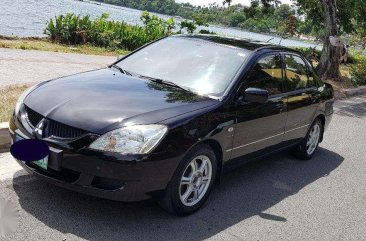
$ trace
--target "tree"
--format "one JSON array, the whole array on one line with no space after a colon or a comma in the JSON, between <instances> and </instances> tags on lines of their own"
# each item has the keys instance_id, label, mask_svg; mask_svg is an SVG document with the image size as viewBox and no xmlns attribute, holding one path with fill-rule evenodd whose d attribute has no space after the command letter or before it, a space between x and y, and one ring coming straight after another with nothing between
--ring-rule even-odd
<instances>
[{"instance_id":1,"label":"tree","mask_svg":"<svg viewBox=\"0 0 366 241\"><path fill-rule=\"evenodd\" d=\"M298 21L297 19L294 15L290 14L285 22L285 33L290 35L292 38L295 34L296 36L297 30Z\"/></svg>"},{"instance_id":2,"label":"tree","mask_svg":"<svg viewBox=\"0 0 366 241\"><path fill-rule=\"evenodd\" d=\"M318 74L324 79L329 78L339 80L341 79L339 68L340 61L340 56L342 52L342 48L330 45L330 36L339 37L340 34L349 33L356 33L358 28L366 29L366 1L362 0L295 0L299 8L301 14L305 15L307 21L311 23L315 30L323 35L323 49L319 64L317 67Z\"/></svg>"},{"instance_id":3,"label":"tree","mask_svg":"<svg viewBox=\"0 0 366 241\"><path fill-rule=\"evenodd\" d=\"M232 1L233 0L225 0L223 1L223 5L224 7L227 3L229 7L230 6Z\"/></svg>"},{"instance_id":4,"label":"tree","mask_svg":"<svg viewBox=\"0 0 366 241\"><path fill-rule=\"evenodd\" d=\"M340 63L340 59L342 51L342 47L333 46L330 41L330 36L338 38L338 28L337 24L338 20L337 15L337 4L336 0L297 0L297 3L300 8L300 13L304 14L306 18L306 21L310 21L315 28L319 28L317 30L318 32L322 30L323 36L323 48L319 63L316 69L320 77L324 79L330 79L341 80L341 76L339 68Z\"/></svg>"},{"instance_id":5,"label":"tree","mask_svg":"<svg viewBox=\"0 0 366 241\"><path fill-rule=\"evenodd\" d=\"M340 59L342 52L343 46L333 46L330 41L330 37L338 37L337 20L337 9L336 0L321 0L323 4L325 16L325 29L326 29L323 47L322 53L319 64L316 69L318 73L322 78L326 79L330 79L341 80L341 76L339 68L340 63Z\"/></svg>"}]
</instances>

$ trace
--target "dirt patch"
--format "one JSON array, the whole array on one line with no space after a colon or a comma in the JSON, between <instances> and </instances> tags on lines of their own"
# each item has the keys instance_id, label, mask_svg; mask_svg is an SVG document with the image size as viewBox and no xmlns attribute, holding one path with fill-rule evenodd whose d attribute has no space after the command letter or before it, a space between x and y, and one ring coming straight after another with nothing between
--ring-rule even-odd
<instances>
[{"instance_id":1,"label":"dirt patch","mask_svg":"<svg viewBox=\"0 0 366 241\"><path fill-rule=\"evenodd\" d=\"M17 101L22 92L27 88L28 88L28 85L12 85L14 86L9 86L0 89L0 101L1 105L0 106L0 122L4 122L8 121L11 115Z\"/></svg>"}]
</instances>

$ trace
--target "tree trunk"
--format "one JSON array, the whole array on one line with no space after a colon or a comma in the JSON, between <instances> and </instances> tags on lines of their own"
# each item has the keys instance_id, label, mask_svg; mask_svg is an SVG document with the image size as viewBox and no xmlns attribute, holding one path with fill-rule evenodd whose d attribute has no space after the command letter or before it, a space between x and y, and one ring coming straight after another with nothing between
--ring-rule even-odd
<instances>
[{"instance_id":1,"label":"tree trunk","mask_svg":"<svg viewBox=\"0 0 366 241\"><path fill-rule=\"evenodd\" d=\"M339 68L340 62L343 46L333 46L330 42L330 36L337 37L337 20L336 15L337 9L336 4L336 0L320 0L324 7L325 17L326 15L325 24L326 31L322 53L319 64L316 69L319 76L323 79L327 79L342 80Z\"/></svg>"}]
</instances>

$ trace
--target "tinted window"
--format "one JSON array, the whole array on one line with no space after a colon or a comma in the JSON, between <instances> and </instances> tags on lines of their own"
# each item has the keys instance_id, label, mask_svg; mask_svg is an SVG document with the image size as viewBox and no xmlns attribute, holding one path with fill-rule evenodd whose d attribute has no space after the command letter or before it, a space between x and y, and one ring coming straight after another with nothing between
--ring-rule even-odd
<instances>
[{"instance_id":1,"label":"tinted window","mask_svg":"<svg viewBox=\"0 0 366 241\"><path fill-rule=\"evenodd\" d=\"M248 87L252 87L257 88L266 89L269 93L271 95L279 94L283 92L282 82L283 78L282 74L281 59L279 55L271 55L263 58L259 60L252 70L247 80Z\"/></svg>"},{"instance_id":2,"label":"tinted window","mask_svg":"<svg viewBox=\"0 0 366 241\"><path fill-rule=\"evenodd\" d=\"M127 71L154 78L167 80L184 87L191 89L200 94L213 95L220 96L228 86L246 59L249 52L243 49L223 45L208 41L186 37L170 37L161 40L146 47L135 53L118 63L119 66Z\"/></svg>"},{"instance_id":3,"label":"tinted window","mask_svg":"<svg viewBox=\"0 0 366 241\"><path fill-rule=\"evenodd\" d=\"M312 66L310 67L309 65L308 71L308 75L309 79L308 83L308 87L317 87L318 85L318 78L315 73Z\"/></svg>"},{"instance_id":4,"label":"tinted window","mask_svg":"<svg viewBox=\"0 0 366 241\"><path fill-rule=\"evenodd\" d=\"M307 67L305 63L300 57L293 55L285 55L285 59L284 59L286 70L285 68L286 74L286 84L289 91L306 88L308 87L308 74L307 76L308 71Z\"/></svg>"}]
</instances>

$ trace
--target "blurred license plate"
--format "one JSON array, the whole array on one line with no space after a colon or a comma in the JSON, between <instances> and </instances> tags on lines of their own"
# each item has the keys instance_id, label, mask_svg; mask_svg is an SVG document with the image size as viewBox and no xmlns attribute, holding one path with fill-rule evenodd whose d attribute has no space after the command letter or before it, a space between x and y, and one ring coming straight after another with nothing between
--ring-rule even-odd
<instances>
[{"instance_id":1,"label":"blurred license plate","mask_svg":"<svg viewBox=\"0 0 366 241\"><path fill-rule=\"evenodd\" d=\"M45 170L47 170L48 164L48 156L46 156L46 157L42 159L37 161L33 161L34 164L40 167Z\"/></svg>"},{"instance_id":2,"label":"blurred license plate","mask_svg":"<svg viewBox=\"0 0 366 241\"><path fill-rule=\"evenodd\" d=\"M33 161L34 164L41 168L45 170L47 170L48 166L48 156L46 156L46 157L42 159L37 161ZM26 139L21 136L16 134L15 137L15 141L13 142L17 142L24 139Z\"/></svg>"}]
</instances>

